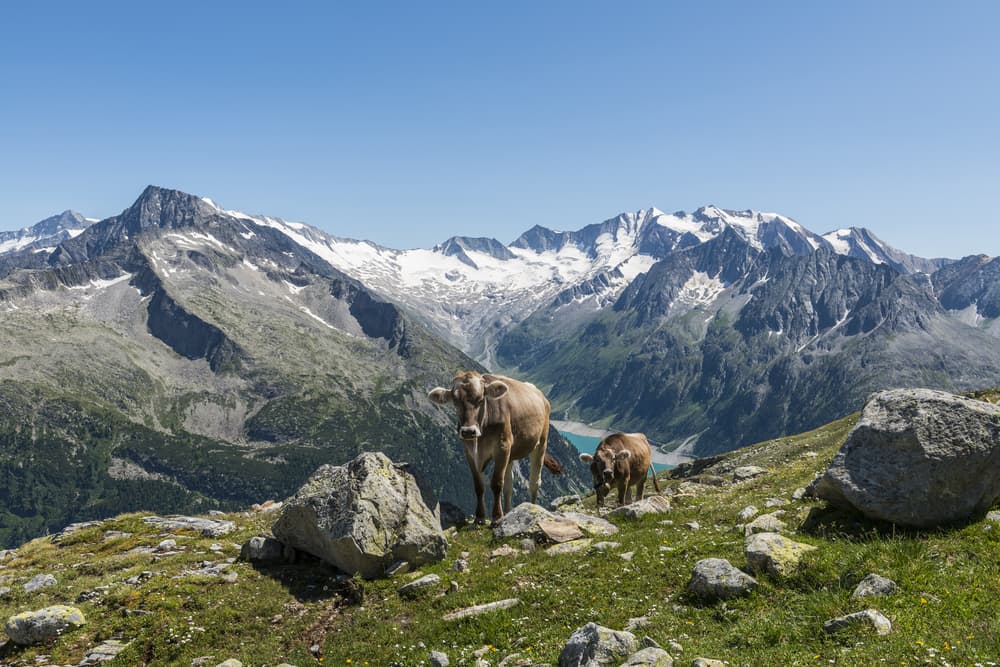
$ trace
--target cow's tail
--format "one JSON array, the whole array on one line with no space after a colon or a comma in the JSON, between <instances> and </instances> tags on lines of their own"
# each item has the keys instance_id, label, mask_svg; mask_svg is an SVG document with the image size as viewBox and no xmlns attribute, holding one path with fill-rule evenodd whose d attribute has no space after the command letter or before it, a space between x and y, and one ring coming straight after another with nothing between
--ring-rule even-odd
<instances>
[{"instance_id":1,"label":"cow's tail","mask_svg":"<svg viewBox=\"0 0 1000 667\"><path fill-rule=\"evenodd\" d=\"M561 475L563 472L563 467L553 458L549 455L545 453L543 460L543 464L552 474L557 475Z\"/></svg>"},{"instance_id":2,"label":"cow's tail","mask_svg":"<svg viewBox=\"0 0 1000 667\"><path fill-rule=\"evenodd\" d=\"M657 493L660 493L661 491L657 481L656 472L651 463L648 471L652 474L652 479L654 487Z\"/></svg>"}]
</instances>

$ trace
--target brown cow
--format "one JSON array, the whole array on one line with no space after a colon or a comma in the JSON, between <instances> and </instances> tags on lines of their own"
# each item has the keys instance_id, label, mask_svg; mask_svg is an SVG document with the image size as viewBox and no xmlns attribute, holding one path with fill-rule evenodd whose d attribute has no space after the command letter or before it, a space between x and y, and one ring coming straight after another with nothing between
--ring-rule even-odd
<instances>
[{"instance_id":1,"label":"brown cow","mask_svg":"<svg viewBox=\"0 0 1000 667\"><path fill-rule=\"evenodd\" d=\"M484 485L483 470L491 459L494 463L490 485L494 498L492 517L495 522L511 509L513 461L530 456L529 490L532 503L536 500L543 462L553 473L559 473L559 466L546 454L550 409L548 400L534 385L498 375L464 371L454 376L450 389L439 387L429 392L429 399L438 404L454 403L458 418L457 431L464 444L465 455L471 471L477 499L476 523L485 522ZM503 506L499 497L503 490Z\"/></svg>"},{"instance_id":2,"label":"brown cow","mask_svg":"<svg viewBox=\"0 0 1000 667\"><path fill-rule=\"evenodd\" d=\"M632 502L630 485L635 487L635 500L641 500L648 470L652 470L652 454L650 445L645 435L641 433L614 433L603 438L592 455L585 453L580 454L581 461L590 464L599 508L613 485L617 485L619 506ZM653 483L656 491L660 493L660 488L653 470Z\"/></svg>"}]
</instances>

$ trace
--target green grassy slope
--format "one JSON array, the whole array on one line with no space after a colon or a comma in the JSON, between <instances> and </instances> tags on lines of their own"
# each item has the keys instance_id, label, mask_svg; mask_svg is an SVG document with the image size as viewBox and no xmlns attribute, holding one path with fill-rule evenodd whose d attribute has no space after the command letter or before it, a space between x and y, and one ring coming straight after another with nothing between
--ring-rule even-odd
<instances>
[{"instance_id":1,"label":"green grassy slope","mask_svg":"<svg viewBox=\"0 0 1000 667\"><path fill-rule=\"evenodd\" d=\"M110 584L102 598L80 604L90 623L46 648L0 648L0 664L27 664L43 652L58 664L78 661L87 647L116 634L133 643L112 665L188 665L195 656L236 657L246 665L298 664L426 665L431 649L448 652L453 664L473 664L472 652L485 646L491 665L512 654L553 665L571 632L590 620L620 630L631 617L647 616L649 625L637 631L666 647L672 639L684 648L670 651L682 666L696 656L715 657L736 665L848 665L987 664L1000 658L1000 527L978 517L961 526L931 531L896 530L833 511L815 500L790 501L790 495L824 469L857 419L852 415L808 433L761 443L726 455L694 476L664 480L676 493L672 513L620 525L617 550L552 556L541 551L491 559L488 552L499 546L486 529L463 529L451 538L447 560L420 570L442 576L438 591L416 601L401 599L395 590L413 575L365 583L363 604L350 604L339 592L330 570L318 564L256 569L245 562L234 564L235 584L201 576L174 578L197 562L236 555L236 545L270 527L274 515L231 514L240 531L216 540L191 535L177 538L184 552L160 558L127 552L136 545L155 545L161 538L132 514L77 533L58 545L42 538L26 544L0 566L0 576L14 592L0 599L0 617L49 604L73 602L81 592ZM793 539L817 546L794 577L783 580L761 576L762 590L744 599L707 605L687 597L685 586L695 561L719 556L744 565L742 533L734 531L737 511L750 503L762 509L769 498L781 498ZM883 638L864 628L827 637L821 627L826 619L873 606L892 619L893 632ZM896 580L902 591L895 596L858 601L850 598L854 586L871 571ZM513 597L521 601L515 608L467 620L446 622L440 616L456 608ZM740 485L720 484L726 470L748 464L765 466L769 473ZM19 585L41 571L55 574L60 584L30 597ZM137 586L120 583L146 569L158 575ZM464 550L469 552L469 572L455 572L451 566ZM133 532L133 537L102 540L103 530ZM977 397L998 402L1000 391L982 392ZM214 541L224 547L221 556L208 551ZM308 649L316 643L322 648L317 658ZM453 580L459 590L444 595ZM125 610L147 610L149 615L135 615Z\"/></svg>"}]
</instances>

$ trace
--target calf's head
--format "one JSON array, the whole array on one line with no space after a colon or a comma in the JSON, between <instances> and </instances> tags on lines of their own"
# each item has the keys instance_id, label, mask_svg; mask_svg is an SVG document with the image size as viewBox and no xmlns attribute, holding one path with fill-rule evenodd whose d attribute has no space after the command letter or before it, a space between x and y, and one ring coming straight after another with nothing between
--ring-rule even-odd
<instances>
[{"instance_id":1,"label":"calf's head","mask_svg":"<svg viewBox=\"0 0 1000 667\"><path fill-rule=\"evenodd\" d=\"M450 390L439 386L428 393L428 397L435 403L444 405L452 401L456 409L458 435L464 440L475 440L482 436L487 421L487 401L501 399L508 391L508 387L504 382L497 380L487 382L482 375L473 371L467 371L454 376Z\"/></svg>"},{"instance_id":2,"label":"calf's head","mask_svg":"<svg viewBox=\"0 0 1000 667\"><path fill-rule=\"evenodd\" d=\"M632 453L626 450L614 452L600 447L594 455L580 453L580 460L590 465L598 506L603 504L604 499L611 490L611 486L617 476L624 476L624 467Z\"/></svg>"}]
</instances>

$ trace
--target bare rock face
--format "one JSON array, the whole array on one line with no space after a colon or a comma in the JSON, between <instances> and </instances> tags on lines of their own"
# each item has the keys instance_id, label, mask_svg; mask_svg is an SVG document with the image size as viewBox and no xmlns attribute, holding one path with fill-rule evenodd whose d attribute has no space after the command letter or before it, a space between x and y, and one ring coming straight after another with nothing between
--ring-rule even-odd
<instances>
[{"instance_id":1,"label":"bare rock face","mask_svg":"<svg viewBox=\"0 0 1000 667\"><path fill-rule=\"evenodd\" d=\"M855 510L870 518L921 528L928 528L961 520L979 512L984 512L1000 498L1000 406L927 389L900 389L875 393L869 398L861 418L823 475L810 485L809 493L835 505Z\"/></svg>"},{"instance_id":2,"label":"bare rock face","mask_svg":"<svg viewBox=\"0 0 1000 667\"><path fill-rule=\"evenodd\" d=\"M438 520L424 502L413 476L396 468L388 457L378 452L362 454L344 466L321 466L283 508L282 513L272 528L273 535L284 544L314 555L348 573L358 573L367 578L380 577L391 564L404 560L414 566L439 560L445 557L447 543Z\"/></svg>"}]
</instances>

